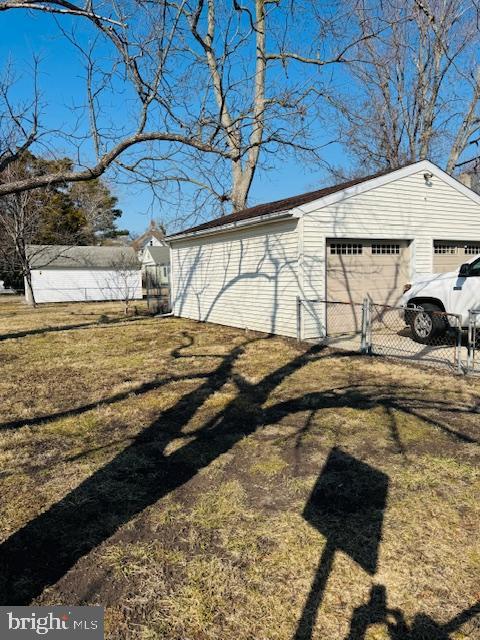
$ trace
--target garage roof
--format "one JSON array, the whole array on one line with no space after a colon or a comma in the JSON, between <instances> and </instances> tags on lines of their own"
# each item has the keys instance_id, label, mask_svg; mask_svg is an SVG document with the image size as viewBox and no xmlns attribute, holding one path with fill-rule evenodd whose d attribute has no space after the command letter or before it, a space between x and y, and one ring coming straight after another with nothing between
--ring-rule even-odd
<instances>
[{"instance_id":1,"label":"garage roof","mask_svg":"<svg viewBox=\"0 0 480 640\"><path fill-rule=\"evenodd\" d=\"M278 200L258 205L227 215L222 216L209 221L174 234L171 237L201 231L266 215L283 211L287 211L293 208L324 197L362 183L387 174L394 170L389 170L371 175L341 183L336 185Z\"/></svg>"},{"instance_id":2,"label":"garage roof","mask_svg":"<svg viewBox=\"0 0 480 640\"><path fill-rule=\"evenodd\" d=\"M126 269L132 269L136 270L142 268L132 247L102 246L75 246L53 245L28 245L26 249L28 261L31 269L41 269L70 268L74 269L85 268L109 268L113 270Z\"/></svg>"},{"instance_id":3,"label":"garage roof","mask_svg":"<svg viewBox=\"0 0 480 640\"><path fill-rule=\"evenodd\" d=\"M372 187L379 183L392 181L404 175L425 169L436 174L456 188L466 194L478 204L480 204L480 199L478 195L428 160L409 163L403 166L341 183L328 187L287 198L262 204L220 217L171 235L165 239L168 241L189 235L204 234L225 227L236 227L238 223L256 219L260 222L264 219L276 217L282 214L287 215L292 209L336 194L341 198L356 195L349 192L350 188L370 182ZM369 184L360 188L363 189L369 188Z\"/></svg>"}]
</instances>

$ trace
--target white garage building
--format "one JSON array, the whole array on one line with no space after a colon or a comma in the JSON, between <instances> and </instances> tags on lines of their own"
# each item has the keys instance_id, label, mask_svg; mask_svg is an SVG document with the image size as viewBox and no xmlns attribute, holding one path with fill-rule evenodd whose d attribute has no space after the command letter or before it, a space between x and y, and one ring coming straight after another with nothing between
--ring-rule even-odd
<instances>
[{"instance_id":1,"label":"white garage building","mask_svg":"<svg viewBox=\"0 0 480 640\"><path fill-rule=\"evenodd\" d=\"M419 274L450 270L480 252L480 196L430 162L425 160L388 172L254 207L197 226L167 238L171 248L172 305L174 315L305 339L318 337L328 331L327 305L315 301L361 302L366 295L379 304L395 305L400 299L404 284ZM297 300L302 299L301 314L297 313Z\"/></svg>"},{"instance_id":2,"label":"white garage building","mask_svg":"<svg viewBox=\"0 0 480 640\"><path fill-rule=\"evenodd\" d=\"M30 269L33 295L37 303L84 301L129 300L142 299L142 287L141 266L133 248L112 246L71 246L31 245L26 248ZM27 302L31 302L31 293L25 280L25 289Z\"/></svg>"}]
</instances>

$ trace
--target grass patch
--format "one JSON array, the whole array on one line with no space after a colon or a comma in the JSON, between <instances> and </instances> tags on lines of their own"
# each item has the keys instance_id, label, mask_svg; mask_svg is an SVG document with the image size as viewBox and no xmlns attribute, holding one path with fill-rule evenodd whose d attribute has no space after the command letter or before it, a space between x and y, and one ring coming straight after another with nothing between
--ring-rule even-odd
<instances>
[{"instance_id":1,"label":"grass patch","mask_svg":"<svg viewBox=\"0 0 480 640\"><path fill-rule=\"evenodd\" d=\"M390 612L389 624L404 624L396 639L441 638L442 626L459 619L459 628L447 627L451 638L478 638L478 624L470 611L480 598L478 576L480 565L479 382L398 364L311 348L281 339L182 319L122 318L120 306L109 304L49 305L33 311L17 300L0 301L0 395L0 597L13 606L22 600L39 604L105 604L108 639L292 640L326 545L325 522L334 538L348 531L354 541L367 531L362 510L347 500L341 477L329 475L327 511L317 518L305 507L320 508L311 495L333 447L389 480L374 575L369 575L347 551L336 551L311 640L348 638L353 620L370 615L364 638L392 640L380 605L372 599L372 588L378 587ZM339 512L332 508L340 498L344 501Z\"/></svg>"},{"instance_id":2,"label":"grass patch","mask_svg":"<svg viewBox=\"0 0 480 640\"><path fill-rule=\"evenodd\" d=\"M258 460L251 465L250 470L251 474L260 474L270 478L282 472L288 465L279 455L272 454L265 458Z\"/></svg>"}]
</instances>

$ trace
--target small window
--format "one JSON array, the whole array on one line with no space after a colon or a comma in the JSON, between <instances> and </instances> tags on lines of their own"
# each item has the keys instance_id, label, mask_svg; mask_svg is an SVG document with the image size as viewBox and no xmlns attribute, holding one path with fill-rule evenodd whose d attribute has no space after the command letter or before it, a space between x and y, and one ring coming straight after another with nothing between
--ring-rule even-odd
<instances>
[{"instance_id":1,"label":"small window","mask_svg":"<svg viewBox=\"0 0 480 640\"><path fill-rule=\"evenodd\" d=\"M478 245L466 245L464 250L466 255L480 255L480 244Z\"/></svg>"},{"instance_id":2,"label":"small window","mask_svg":"<svg viewBox=\"0 0 480 640\"><path fill-rule=\"evenodd\" d=\"M378 243L372 245L372 255L384 255L388 254L390 255L394 254L396 255L400 254L400 244Z\"/></svg>"},{"instance_id":3,"label":"small window","mask_svg":"<svg viewBox=\"0 0 480 640\"><path fill-rule=\"evenodd\" d=\"M453 245L443 244L435 244L434 247L434 253L437 254L444 254L455 255L459 252L457 247Z\"/></svg>"},{"instance_id":4,"label":"small window","mask_svg":"<svg viewBox=\"0 0 480 640\"><path fill-rule=\"evenodd\" d=\"M330 255L361 255L363 252L363 245L359 244L349 243L336 243L330 245Z\"/></svg>"}]
</instances>

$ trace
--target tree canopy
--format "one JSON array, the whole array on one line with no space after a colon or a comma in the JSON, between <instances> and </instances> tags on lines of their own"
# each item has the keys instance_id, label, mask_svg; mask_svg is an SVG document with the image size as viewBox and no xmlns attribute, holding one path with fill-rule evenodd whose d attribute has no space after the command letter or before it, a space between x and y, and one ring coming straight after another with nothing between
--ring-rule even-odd
<instances>
[{"instance_id":1,"label":"tree canopy","mask_svg":"<svg viewBox=\"0 0 480 640\"><path fill-rule=\"evenodd\" d=\"M11 194L0 199L0 270L4 278L18 285L19 277L27 270L25 250L27 244L67 245L71 244L80 245L94 244L114 234L116 230L116 220L122 213L117 207L117 200L106 183L99 178L80 184L61 184L47 186L22 193ZM5 168L0 177L5 182L44 175L50 172L72 168L72 160L65 158L51 160L36 156L26 150L16 161Z\"/></svg>"}]
</instances>

